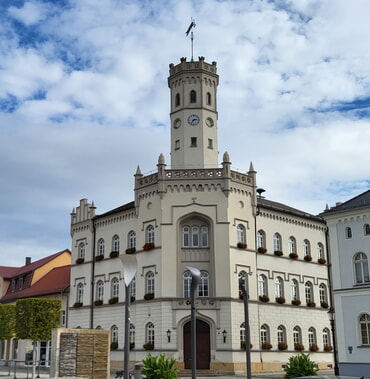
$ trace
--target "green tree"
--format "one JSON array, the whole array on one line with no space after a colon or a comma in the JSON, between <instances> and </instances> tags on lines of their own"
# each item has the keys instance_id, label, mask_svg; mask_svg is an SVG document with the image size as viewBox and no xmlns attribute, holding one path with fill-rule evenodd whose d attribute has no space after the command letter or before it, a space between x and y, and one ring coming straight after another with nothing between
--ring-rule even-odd
<instances>
[{"instance_id":1,"label":"green tree","mask_svg":"<svg viewBox=\"0 0 370 379\"><path fill-rule=\"evenodd\" d=\"M53 328L57 328L60 324L61 300L37 298L30 298L28 299L17 299L15 315L16 313L16 334L19 339L29 339L33 341L33 363L32 378L35 378L36 368L36 341L46 341L51 339L51 333Z\"/></svg>"},{"instance_id":2,"label":"green tree","mask_svg":"<svg viewBox=\"0 0 370 379\"><path fill-rule=\"evenodd\" d=\"M10 339L14 336L15 332L15 305L5 304L0 304L0 340L5 340Z\"/></svg>"},{"instance_id":3,"label":"green tree","mask_svg":"<svg viewBox=\"0 0 370 379\"><path fill-rule=\"evenodd\" d=\"M177 370L173 368L173 366L177 359L171 358L167 358L164 353L157 356L153 356L149 353L146 359L142 360L144 365L141 372L147 379L177 379Z\"/></svg>"},{"instance_id":4,"label":"green tree","mask_svg":"<svg viewBox=\"0 0 370 379\"><path fill-rule=\"evenodd\" d=\"M317 372L318 370L314 362L309 359L309 354L301 353L295 356L290 357L288 363L285 368L286 375L286 379L291 379L303 376L317 376Z\"/></svg>"}]
</instances>

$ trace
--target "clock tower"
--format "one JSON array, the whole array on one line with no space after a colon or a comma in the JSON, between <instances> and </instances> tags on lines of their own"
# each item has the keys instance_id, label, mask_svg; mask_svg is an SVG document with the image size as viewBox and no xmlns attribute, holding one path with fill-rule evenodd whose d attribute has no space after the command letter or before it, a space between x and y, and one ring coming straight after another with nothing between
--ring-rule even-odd
<instances>
[{"instance_id":1,"label":"clock tower","mask_svg":"<svg viewBox=\"0 0 370 379\"><path fill-rule=\"evenodd\" d=\"M217 88L219 80L217 73L216 61L209 64L204 61L204 57L199 57L199 61L193 61L187 62L185 58L181 58L181 63L177 65L170 64L170 75L168 79L168 83L171 94L171 111L170 115L171 125L171 168L176 169L207 168L213 168L218 167L217 117L218 119L217 106Z\"/></svg>"}]
</instances>

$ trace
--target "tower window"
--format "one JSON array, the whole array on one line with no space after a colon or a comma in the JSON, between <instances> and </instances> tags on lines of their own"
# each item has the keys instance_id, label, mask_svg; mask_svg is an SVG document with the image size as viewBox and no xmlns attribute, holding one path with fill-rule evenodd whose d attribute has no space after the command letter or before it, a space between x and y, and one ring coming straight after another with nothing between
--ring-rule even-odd
<instances>
[{"instance_id":1,"label":"tower window","mask_svg":"<svg viewBox=\"0 0 370 379\"><path fill-rule=\"evenodd\" d=\"M211 94L208 92L207 91L206 98L207 105L211 105L212 101L211 101L212 99Z\"/></svg>"},{"instance_id":2,"label":"tower window","mask_svg":"<svg viewBox=\"0 0 370 379\"><path fill-rule=\"evenodd\" d=\"M193 89L190 93L190 103L196 103L196 97L197 97L196 95L196 91L194 90Z\"/></svg>"},{"instance_id":3,"label":"tower window","mask_svg":"<svg viewBox=\"0 0 370 379\"><path fill-rule=\"evenodd\" d=\"M190 147L197 147L197 138L195 137L191 137L191 143Z\"/></svg>"},{"instance_id":4,"label":"tower window","mask_svg":"<svg viewBox=\"0 0 370 379\"><path fill-rule=\"evenodd\" d=\"M213 149L213 140L212 139L208 139L208 147L209 149Z\"/></svg>"},{"instance_id":5,"label":"tower window","mask_svg":"<svg viewBox=\"0 0 370 379\"><path fill-rule=\"evenodd\" d=\"M175 96L175 104L176 108L178 106L180 106L180 95L178 92Z\"/></svg>"},{"instance_id":6,"label":"tower window","mask_svg":"<svg viewBox=\"0 0 370 379\"><path fill-rule=\"evenodd\" d=\"M176 140L175 143L175 150L179 150L180 148L180 140Z\"/></svg>"}]
</instances>

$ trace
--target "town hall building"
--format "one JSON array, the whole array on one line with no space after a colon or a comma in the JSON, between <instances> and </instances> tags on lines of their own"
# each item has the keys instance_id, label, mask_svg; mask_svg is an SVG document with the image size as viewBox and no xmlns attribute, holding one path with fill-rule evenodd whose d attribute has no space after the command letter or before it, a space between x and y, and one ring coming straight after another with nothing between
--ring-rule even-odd
<instances>
[{"instance_id":1,"label":"town hall building","mask_svg":"<svg viewBox=\"0 0 370 379\"><path fill-rule=\"evenodd\" d=\"M218 122L217 91L219 80L216 61L208 64L202 56L198 61L181 59L179 64L169 66L171 158L168 166L163 154L159 155L154 174L143 175L139 167L134 175L135 200L98 215L95 205L83 198L71 214L72 258L68 328L100 328L111 331L111 367L122 368L123 357L125 292L120 254L137 254L137 274L131 285L130 348L131 365L144 359L149 352L155 355L163 352L175 358L179 369L191 369L190 338L190 290L191 276L188 267L196 267L201 274L196 301L197 333L197 368L225 373L242 373L246 371L244 303L239 288L240 277L249 295L249 316L252 372L282 371L289 357L299 351L308 352L322 370L333 365L332 337L327 313L330 306L325 222L321 218L265 198L257 185L257 173L251 163L248 172L233 171L229 154L218 155Z\"/></svg>"}]
</instances>

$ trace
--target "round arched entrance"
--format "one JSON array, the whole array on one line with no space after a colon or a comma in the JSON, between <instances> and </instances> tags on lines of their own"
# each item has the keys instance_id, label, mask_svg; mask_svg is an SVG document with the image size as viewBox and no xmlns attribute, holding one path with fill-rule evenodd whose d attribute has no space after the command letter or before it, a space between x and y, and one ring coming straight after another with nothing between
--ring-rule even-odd
<instances>
[{"instance_id":1,"label":"round arched entrance","mask_svg":"<svg viewBox=\"0 0 370 379\"><path fill-rule=\"evenodd\" d=\"M197 319L196 322L196 360L197 358L196 367L198 369L210 369L210 328L209 324L204 321ZM184 363L185 369L191 369L191 321L185 323L183 328L184 358Z\"/></svg>"}]
</instances>

